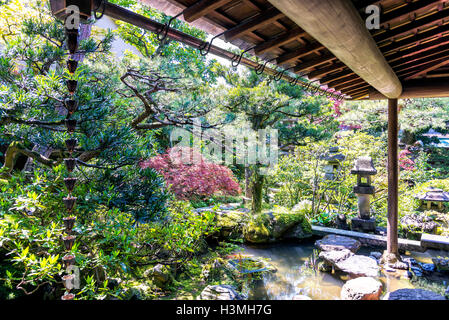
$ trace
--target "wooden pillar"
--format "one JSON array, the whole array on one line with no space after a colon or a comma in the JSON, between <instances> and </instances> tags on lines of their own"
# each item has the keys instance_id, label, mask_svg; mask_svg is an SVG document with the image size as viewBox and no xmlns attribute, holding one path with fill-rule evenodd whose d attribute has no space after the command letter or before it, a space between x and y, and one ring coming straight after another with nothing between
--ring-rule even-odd
<instances>
[{"instance_id":1,"label":"wooden pillar","mask_svg":"<svg viewBox=\"0 0 449 320\"><path fill-rule=\"evenodd\" d=\"M399 172L398 163L398 99L389 99L388 102L388 208L387 241L387 253L398 256L398 176Z\"/></svg>"}]
</instances>

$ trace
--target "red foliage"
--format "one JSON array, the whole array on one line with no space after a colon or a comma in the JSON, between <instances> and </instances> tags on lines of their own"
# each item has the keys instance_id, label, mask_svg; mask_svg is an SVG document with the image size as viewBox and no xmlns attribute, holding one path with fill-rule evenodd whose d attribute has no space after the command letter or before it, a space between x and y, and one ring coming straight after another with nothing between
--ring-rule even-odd
<instances>
[{"instance_id":1,"label":"red foliage","mask_svg":"<svg viewBox=\"0 0 449 320\"><path fill-rule=\"evenodd\" d=\"M412 160L408 157L411 153L409 150L405 149L399 152L399 165L401 169L408 170L415 170L415 164L413 160Z\"/></svg>"},{"instance_id":2,"label":"red foliage","mask_svg":"<svg viewBox=\"0 0 449 320\"><path fill-rule=\"evenodd\" d=\"M206 161L200 153L188 147L176 147L167 150L165 153L139 163L140 167L145 168L149 167L154 169L164 176L167 184L178 199L197 199L207 197L219 193L227 195L238 195L241 190L231 170L225 166Z\"/></svg>"}]
</instances>

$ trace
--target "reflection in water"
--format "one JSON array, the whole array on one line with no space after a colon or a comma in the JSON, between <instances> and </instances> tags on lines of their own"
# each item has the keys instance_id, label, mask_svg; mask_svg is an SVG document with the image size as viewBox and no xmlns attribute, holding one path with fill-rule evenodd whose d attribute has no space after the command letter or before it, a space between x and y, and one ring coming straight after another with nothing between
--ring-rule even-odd
<instances>
[{"instance_id":1,"label":"reflection in water","mask_svg":"<svg viewBox=\"0 0 449 320\"><path fill-rule=\"evenodd\" d=\"M249 299L264 300L290 300L297 295L305 295L317 300L331 300L339 298L341 289L344 283L338 275L316 272L304 266L305 263L312 254L314 247L313 243L297 244L290 244L286 243L260 247L244 247L244 253L258 257L271 259L270 263L277 269L277 273L266 274L263 279L257 282L249 292Z\"/></svg>"},{"instance_id":2,"label":"reflection in water","mask_svg":"<svg viewBox=\"0 0 449 320\"><path fill-rule=\"evenodd\" d=\"M342 286L348 279L345 275L337 273L327 273L319 272L315 273L312 269L306 267L305 264L309 259L315 249L313 242L297 244L289 243L280 243L264 246L251 247L245 246L243 252L245 254L263 258L269 259L271 264L277 269L277 273L265 274L262 280L257 280L249 290L248 294L248 298L252 300L291 300L297 295L304 295L308 296L314 300L332 300L339 299ZM399 271L393 274L385 273L378 278L384 285L384 293L393 291L404 288L414 288L408 279L404 277L406 271ZM421 262L431 260L431 254L417 254L413 253L412 256ZM370 249L366 248L361 248L358 254L369 255Z\"/></svg>"}]
</instances>

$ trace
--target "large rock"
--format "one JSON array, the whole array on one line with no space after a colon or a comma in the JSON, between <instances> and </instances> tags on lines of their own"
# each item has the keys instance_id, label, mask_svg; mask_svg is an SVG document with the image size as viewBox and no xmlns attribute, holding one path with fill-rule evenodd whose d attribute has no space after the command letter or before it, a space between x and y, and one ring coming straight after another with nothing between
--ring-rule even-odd
<instances>
[{"instance_id":1,"label":"large rock","mask_svg":"<svg viewBox=\"0 0 449 320\"><path fill-rule=\"evenodd\" d=\"M382 283L375 279L371 277L360 277L355 279L347 281L342 288L341 295L341 300L379 300L382 292Z\"/></svg>"},{"instance_id":2,"label":"large rock","mask_svg":"<svg viewBox=\"0 0 449 320\"><path fill-rule=\"evenodd\" d=\"M149 270L145 271L144 276L150 278L153 283L154 284L158 287L160 288L164 288L166 286L172 281L173 277L171 273L171 271L169 267L161 264L157 264L156 266Z\"/></svg>"},{"instance_id":3,"label":"large rock","mask_svg":"<svg viewBox=\"0 0 449 320\"><path fill-rule=\"evenodd\" d=\"M306 229L303 224L298 224L292 228L288 231L287 231L282 235L282 239L291 240L296 240L308 238L312 235L311 234L310 230Z\"/></svg>"},{"instance_id":4,"label":"large rock","mask_svg":"<svg viewBox=\"0 0 449 320\"><path fill-rule=\"evenodd\" d=\"M227 285L208 285L202 292L198 298L198 300L243 300L243 297L239 294L236 291L233 286Z\"/></svg>"},{"instance_id":5,"label":"large rock","mask_svg":"<svg viewBox=\"0 0 449 320\"><path fill-rule=\"evenodd\" d=\"M246 241L253 243L267 243L285 239L295 240L299 240L311 237L312 233L310 224L302 213L279 207L273 212L268 212L259 214L249 220L243 228L243 234Z\"/></svg>"},{"instance_id":6,"label":"large rock","mask_svg":"<svg viewBox=\"0 0 449 320\"><path fill-rule=\"evenodd\" d=\"M411 215L406 215L401 218L401 223L405 228L403 229L421 231L427 233L433 234L437 228L437 224L428 216L424 214L417 215L415 214L409 214Z\"/></svg>"},{"instance_id":7,"label":"large rock","mask_svg":"<svg viewBox=\"0 0 449 320\"><path fill-rule=\"evenodd\" d=\"M376 260L365 256L360 255L356 255L347 249L342 250L328 251L322 251L319 256L328 265L332 266L336 269L347 274L352 278L363 277L374 277L378 276L379 270Z\"/></svg>"},{"instance_id":8,"label":"large rock","mask_svg":"<svg viewBox=\"0 0 449 320\"><path fill-rule=\"evenodd\" d=\"M420 289L400 289L395 291L394 291L387 294L383 299L384 300L444 300L446 299L442 296L434 292L426 290Z\"/></svg>"},{"instance_id":9,"label":"large rock","mask_svg":"<svg viewBox=\"0 0 449 320\"><path fill-rule=\"evenodd\" d=\"M243 228L243 233L245 240L251 243L265 243L270 242L271 238L270 225L270 216L262 214L255 217L248 222Z\"/></svg>"},{"instance_id":10,"label":"large rock","mask_svg":"<svg viewBox=\"0 0 449 320\"><path fill-rule=\"evenodd\" d=\"M323 251L329 251L342 250L346 249L356 253L359 249L361 247L361 243L357 240L347 237L336 235L327 235L322 239L315 242L316 247Z\"/></svg>"},{"instance_id":11,"label":"large rock","mask_svg":"<svg viewBox=\"0 0 449 320\"><path fill-rule=\"evenodd\" d=\"M230 211L217 211L217 225L220 229L220 235L224 237L228 237L232 235L240 235L243 227L245 223L248 219L248 216L246 212L235 210Z\"/></svg>"},{"instance_id":12,"label":"large rock","mask_svg":"<svg viewBox=\"0 0 449 320\"><path fill-rule=\"evenodd\" d=\"M443 272L449 271L449 258L437 257L439 258L432 258L432 261L438 271Z\"/></svg>"}]
</instances>

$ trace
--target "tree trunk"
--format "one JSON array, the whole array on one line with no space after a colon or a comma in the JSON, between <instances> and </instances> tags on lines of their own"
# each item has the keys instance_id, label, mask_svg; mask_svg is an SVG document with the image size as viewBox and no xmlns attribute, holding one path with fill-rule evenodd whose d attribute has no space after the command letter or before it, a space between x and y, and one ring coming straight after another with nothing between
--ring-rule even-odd
<instances>
[{"instance_id":1,"label":"tree trunk","mask_svg":"<svg viewBox=\"0 0 449 320\"><path fill-rule=\"evenodd\" d=\"M248 198L248 199L252 197L251 192L251 171L248 166L246 167L245 168L245 197Z\"/></svg>"},{"instance_id":2,"label":"tree trunk","mask_svg":"<svg viewBox=\"0 0 449 320\"><path fill-rule=\"evenodd\" d=\"M50 158L51 154L53 151L53 149L47 146L35 145L32 150L32 152L37 152L35 153L41 154L46 158ZM23 170L25 172L30 172L32 173L34 171L36 162L33 157L28 157L27 161Z\"/></svg>"},{"instance_id":3,"label":"tree trunk","mask_svg":"<svg viewBox=\"0 0 449 320\"><path fill-rule=\"evenodd\" d=\"M3 172L2 177L7 179L11 177L11 173L14 167L16 161L19 155L22 154L28 157L30 157L39 162L50 167L55 165L57 163L42 155L37 152L26 149L20 142L16 141L10 144L5 154L5 162L2 168L6 168L6 171Z\"/></svg>"},{"instance_id":4,"label":"tree trunk","mask_svg":"<svg viewBox=\"0 0 449 320\"><path fill-rule=\"evenodd\" d=\"M251 187L252 199L252 209L253 213L257 213L261 212L262 208L262 195L264 178L259 172L259 168L254 168L252 171Z\"/></svg>"}]
</instances>

